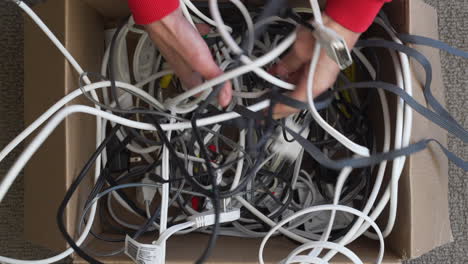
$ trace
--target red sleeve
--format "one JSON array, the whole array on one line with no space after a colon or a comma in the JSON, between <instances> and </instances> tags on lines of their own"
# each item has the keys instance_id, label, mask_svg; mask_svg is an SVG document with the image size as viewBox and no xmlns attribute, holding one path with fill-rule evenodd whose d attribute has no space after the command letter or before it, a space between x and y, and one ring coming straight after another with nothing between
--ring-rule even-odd
<instances>
[{"instance_id":1,"label":"red sleeve","mask_svg":"<svg viewBox=\"0 0 468 264\"><path fill-rule=\"evenodd\" d=\"M138 24L144 25L149 24L155 21L160 20L177 9L179 6L179 0L128 0L129 6L132 12L135 22Z\"/></svg>"},{"instance_id":2,"label":"red sleeve","mask_svg":"<svg viewBox=\"0 0 468 264\"><path fill-rule=\"evenodd\" d=\"M367 30L372 23L375 18L385 2L389 2L392 0L328 0L327 5L325 10L326 14L341 25L350 30L354 32L361 33Z\"/></svg>"}]
</instances>

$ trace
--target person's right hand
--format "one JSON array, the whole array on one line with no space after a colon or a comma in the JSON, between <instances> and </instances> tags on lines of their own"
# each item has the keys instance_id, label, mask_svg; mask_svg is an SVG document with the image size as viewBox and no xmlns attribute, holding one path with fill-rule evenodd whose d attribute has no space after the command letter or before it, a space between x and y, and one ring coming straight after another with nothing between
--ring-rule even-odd
<instances>
[{"instance_id":1,"label":"person's right hand","mask_svg":"<svg viewBox=\"0 0 468 264\"><path fill-rule=\"evenodd\" d=\"M296 84L295 90L288 95L299 101L307 102L307 81L310 65L310 61L313 55L314 46L316 41L312 33L301 25L298 29L297 40L292 48L269 72L280 77L292 83ZM324 49L321 51L313 83L313 92L314 96L318 96L332 86L335 81L340 70L336 62L329 57ZM325 26L332 29L344 38L347 44L349 49L353 48L360 35L345 28L329 17L324 14L323 19ZM274 117L279 119L298 112L298 110L282 104L278 104L274 110Z\"/></svg>"},{"instance_id":2,"label":"person's right hand","mask_svg":"<svg viewBox=\"0 0 468 264\"><path fill-rule=\"evenodd\" d=\"M146 26L146 29L149 35L182 82L186 87L191 88L196 86L202 83L204 79L208 80L223 74L223 72L215 62L208 47L200 34L207 34L210 30L208 26L204 25L197 25L199 32L185 19L180 8L162 19ZM231 83L227 82L218 95L218 102L222 107L226 107L230 102L232 98L232 90Z\"/></svg>"}]
</instances>

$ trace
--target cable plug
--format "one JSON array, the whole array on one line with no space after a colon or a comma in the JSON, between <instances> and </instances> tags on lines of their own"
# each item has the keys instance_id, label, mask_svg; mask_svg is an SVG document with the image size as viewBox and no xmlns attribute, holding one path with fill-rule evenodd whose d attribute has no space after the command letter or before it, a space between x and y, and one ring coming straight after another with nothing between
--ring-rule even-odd
<instances>
[{"instance_id":1,"label":"cable plug","mask_svg":"<svg viewBox=\"0 0 468 264\"><path fill-rule=\"evenodd\" d=\"M156 195L157 191L157 188L152 187L148 186L144 186L140 188L140 194L139 199L140 197L140 202L142 202L142 204L149 203L151 203ZM156 185L156 182L155 182L147 177L146 176L142 179L141 183L145 184L149 184Z\"/></svg>"},{"instance_id":2,"label":"cable plug","mask_svg":"<svg viewBox=\"0 0 468 264\"><path fill-rule=\"evenodd\" d=\"M210 226L215 224L215 215L213 211L207 211L202 213L194 215L190 217L189 216L189 220L194 222L197 228ZM224 223L231 222L238 220L240 217L240 210L239 208L235 208L228 211L222 212L220 214L220 223Z\"/></svg>"},{"instance_id":3,"label":"cable plug","mask_svg":"<svg viewBox=\"0 0 468 264\"><path fill-rule=\"evenodd\" d=\"M296 141L290 142L286 141L282 130L280 126L276 132L276 138L272 140L270 146L271 152L275 153L292 161L297 159L302 148L301 144ZM309 131L308 127L302 130L302 127L290 118L285 119L285 126L294 131L304 137L308 135ZM292 135L286 131L284 131L288 139L293 139Z\"/></svg>"},{"instance_id":4,"label":"cable plug","mask_svg":"<svg viewBox=\"0 0 468 264\"><path fill-rule=\"evenodd\" d=\"M316 22L311 22L315 29L313 33L315 37L319 42L326 50L328 56L336 62L339 66L341 70L345 69L352 65L353 61L347 45L343 37L342 37L337 33L333 30L321 24L317 24Z\"/></svg>"}]
</instances>

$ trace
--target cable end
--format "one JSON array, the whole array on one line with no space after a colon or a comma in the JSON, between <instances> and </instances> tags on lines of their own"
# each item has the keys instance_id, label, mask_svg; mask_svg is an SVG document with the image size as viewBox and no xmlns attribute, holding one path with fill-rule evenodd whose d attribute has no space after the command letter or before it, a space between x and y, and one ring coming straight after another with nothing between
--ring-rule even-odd
<instances>
[{"instance_id":1,"label":"cable end","mask_svg":"<svg viewBox=\"0 0 468 264\"><path fill-rule=\"evenodd\" d=\"M352 65L353 61L350 52L346 43L344 39L337 33L331 29L324 26L314 23L315 30L314 33L316 38L320 43L326 50L328 56L336 62L339 66L341 70L343 70Z\"/></svg>"}]
</instances>

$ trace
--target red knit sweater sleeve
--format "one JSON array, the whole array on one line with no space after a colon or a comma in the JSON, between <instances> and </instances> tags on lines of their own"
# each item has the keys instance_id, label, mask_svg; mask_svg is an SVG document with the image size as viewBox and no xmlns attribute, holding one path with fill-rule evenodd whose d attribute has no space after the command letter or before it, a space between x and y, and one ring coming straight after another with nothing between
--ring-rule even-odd
<instances>
[{"instance_id":1,"label":"red knit sweater sleeve","mask_svg":"<svg viewBox=\"0 0 468 264\"><path fill-rule=\"evenodd\" d=\"M179 0L128 0L129 6L133 14L136 23L143 25L149 24L155 21L160 20L177 9L179 6Z\"/></svg>"},{"instance_id":2,"label":"red knit sweater sleeve","mask_svg":"<svg viewBox=\"0 0 468 264\"><path fill-rule=\"evenodd\" d=\"M336 21L345 27L355 32L365 32L385 2L388 2L392 0L328 0L325 12ZM161 19L175 10L179 7L179 0L128 0L130 8L134 16L135 22L138 24L148 24Z\"/></svg>"},{"instance_id":3,"label":"red knit sweater sleeve","mask_svg":"<svg viewBox=\"0 0 468 264\"><path fill-rule=\"evenodd\" d=\"M372 23L375 18L385 2L389 2L392 0L328 0L326 8L324 12L334 20L346 28L352 31L356 32L361 33L367 30Z\"/></svg>"}]
</instances>

